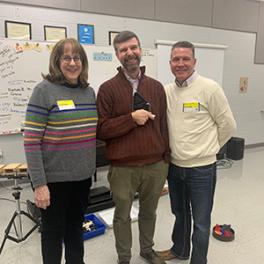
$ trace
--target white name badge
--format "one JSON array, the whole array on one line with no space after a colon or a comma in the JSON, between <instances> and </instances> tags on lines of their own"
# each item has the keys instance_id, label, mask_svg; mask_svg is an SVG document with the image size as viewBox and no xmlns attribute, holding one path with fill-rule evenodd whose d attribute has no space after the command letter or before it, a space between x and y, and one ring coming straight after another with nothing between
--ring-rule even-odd
<instances>
[{"instance_id":1,"label":"white name badge","mask_svg":"<svg viewBox=\"0 0 264 264\"><path fill-rule=\"evenodd\" d=\"M57 103L59 110L62 110L75 109L75 105L73 101L74 100L58 100Z\"/></svg>"}]
</instances>

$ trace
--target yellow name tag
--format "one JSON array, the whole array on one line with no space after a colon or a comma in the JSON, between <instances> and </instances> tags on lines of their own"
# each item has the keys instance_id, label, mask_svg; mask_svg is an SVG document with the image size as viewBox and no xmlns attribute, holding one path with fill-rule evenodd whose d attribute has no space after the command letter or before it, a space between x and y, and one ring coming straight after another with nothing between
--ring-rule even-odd
<instances>
[{"instance_id":1,"label":"yellow name tag","mask_svg":"<svg viewBox=\"0 0 264 264\"><path fill-rule=\"evenodd\" d=\"M183 103L183 112L195 112L200 110L200 106L199 102L185 102L187 103Z\"/></svg>"},{"instance_id":2,"label":"yellow name tag","mask_svg":"<svg viewBox=\"0 0 264 264\"><path fill-rule=\"evenodd\" d=\"M75 105L73 101L74 100L58 100L57 103L59 110L62 110L75 109Z\"/></svg>"}]
</instances>

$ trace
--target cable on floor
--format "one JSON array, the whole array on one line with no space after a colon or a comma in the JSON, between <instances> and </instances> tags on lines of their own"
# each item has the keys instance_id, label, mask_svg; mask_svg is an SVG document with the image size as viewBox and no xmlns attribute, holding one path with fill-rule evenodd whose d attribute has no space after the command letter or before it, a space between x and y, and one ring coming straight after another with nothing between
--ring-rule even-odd
<instances>
[{"instance_id":1,"label":"cable on floor","mask_svg":"<svg viewBox=\"0 0 264 264\"><path fill-rule=\"evenodd\" d=\"M218 169L230 169L232 167L233 163L233 161L228 159L223 159L219 160L216 162L217 168Z\"/></svg>"}]
</instances>

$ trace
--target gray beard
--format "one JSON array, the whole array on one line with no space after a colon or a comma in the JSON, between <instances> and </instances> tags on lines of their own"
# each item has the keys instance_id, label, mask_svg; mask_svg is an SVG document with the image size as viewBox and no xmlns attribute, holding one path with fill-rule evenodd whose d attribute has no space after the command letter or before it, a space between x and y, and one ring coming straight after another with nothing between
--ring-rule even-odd
<instances>
[{"instance_id":1,"label":"gray beard","mask_svg":"<svg viewBox=\"0 0 264 264\"><path fill-rule=\"evenodd\" d=\"M123 64L122 64L126 71L128 72L132 72L137 71L140 65L140 59L137 58L138 64L131 65L126 63L125 61Z\"/></svg>"}]
</instances>

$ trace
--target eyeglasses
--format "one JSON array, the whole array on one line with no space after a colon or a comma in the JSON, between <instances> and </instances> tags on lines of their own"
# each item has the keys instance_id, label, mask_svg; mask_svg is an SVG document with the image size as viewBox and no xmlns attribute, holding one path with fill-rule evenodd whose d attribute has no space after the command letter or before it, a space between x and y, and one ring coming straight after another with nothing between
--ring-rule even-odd
<instances>
[{"instance_id":1,"label":"eyeglasses","mask_svg":"<svg viewBox=\"0 0 264 264\"><path fill-rule=\"evenodd\" d=\"M81 57L77 55L72 57L67 55L63 56L61 58L64 62L69 63L71 63L72 59L75 63L80 63L81 59Z\"/></svg>"}]
</instances>

